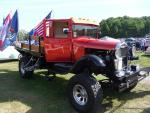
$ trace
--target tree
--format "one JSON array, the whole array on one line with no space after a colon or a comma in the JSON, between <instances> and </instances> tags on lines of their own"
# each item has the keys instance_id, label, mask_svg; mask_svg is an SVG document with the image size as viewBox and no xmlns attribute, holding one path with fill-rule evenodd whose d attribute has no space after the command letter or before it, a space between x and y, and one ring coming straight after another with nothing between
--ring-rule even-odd
<instances>
[{"instance_id":1,"label":"tree","mask_svg":"<svg viewBox=\"0 0 150 113\"><path fill-rule=\"evenodd\" d=\"M142 37L149 33L150 33L150 16L148 17L134 18L126 16L121 17L113 18L112 17L105 20L102 20L100 24L101 32L102 36L107 36L105 35L110 36L115 38L128 37Z\"/></svg>"},{"instance_id":2,"label":"tree","mask_svg":"<svg viewBox=\"0 0 150 113\"><path fill-rule=\"evenodd\" d=\"M29 36L27 31L23 30L19 30L18 35L18 40L20 41L27 40Z\"/></svg>"},{"instance_id":3,"label":"tree","mask_svg":"<svg viewBox=\"0 0 150 113\"><path fill-rule=\"evenodd\" d=\"M101 31L101 36L107 36L109 34L110 30L110 29L106 22L105 21L101 23L103 25L99 25L103 27L100 27Z\"/></svg>"}]
</instances>

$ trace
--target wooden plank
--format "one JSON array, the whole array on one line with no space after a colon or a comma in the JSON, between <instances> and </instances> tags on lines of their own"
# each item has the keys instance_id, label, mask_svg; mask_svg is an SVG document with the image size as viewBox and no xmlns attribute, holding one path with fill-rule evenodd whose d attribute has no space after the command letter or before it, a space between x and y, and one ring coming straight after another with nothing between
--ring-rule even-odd
<instances>
[{"instance_id":1,"label":"wooden plank","mask_svg":"<svg viewBox=\"0 0 150 113\"><path fill-rule=\"evenodd\" d=\"M44 53L44 47L42 45L40 52L39 50L39 46L37 45L32 44L31 47L31 51L33 51L38 53L42 52L40 53ZM21 43L21 48L24 49L29 50L29 44Z\"/></svg>"}]
</instances>

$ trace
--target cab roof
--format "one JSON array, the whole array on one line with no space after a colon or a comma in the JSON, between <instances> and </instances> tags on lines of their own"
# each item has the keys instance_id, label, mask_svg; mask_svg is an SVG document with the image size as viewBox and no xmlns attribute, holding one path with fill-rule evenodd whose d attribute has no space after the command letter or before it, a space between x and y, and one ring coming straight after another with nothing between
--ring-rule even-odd
<instances>
[{"instance_id":1,"label":"cab roof","mask_svg":"<svg viewBox=\"0 0 150 113\"><path fill-rule=\"evenodd\" d=\"M62 21L68 20L72 20L73 23L84 24L90 24L98 26L99 24L99 22L89 19L83 18L76 18L72 17L68 19L45 19L48 20L59 20L57 21L62 20L60 21L64 20Z\"/></svg>"},{"instance_id":2,"label":"cab roof","mask_svg":"<svg viewBox=\"0 0 150 113\"><path fill-rule=\"evenodd\" d=\"M99 23L95 21L90 19L80 18L75 18L73 17L71 18L74 23L79 23L88 24L99 25Z\"/></svg>"}]
</instances>

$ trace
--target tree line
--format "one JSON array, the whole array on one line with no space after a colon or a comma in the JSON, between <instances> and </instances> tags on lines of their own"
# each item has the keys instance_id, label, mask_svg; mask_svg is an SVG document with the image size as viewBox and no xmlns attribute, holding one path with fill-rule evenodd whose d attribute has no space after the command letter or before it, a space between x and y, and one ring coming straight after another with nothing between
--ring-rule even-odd
<instances>
[{"instance_id":1,"label":"tree line","mask_svg":"<svg viewBox=\"0 0 150 113\"><path fill-rule=\"evenodd\" d=\"M150 16L146 16L138 18L137 17L133 18L134 17L123 16L125 17L120 17L114 18L112 17L105 20L102 20L100 23L100 25L101 37L106 36L108 36L116 38L120 38L135 37L142 37L149 33L150 33Z\"/></svg>"}]
</instances>

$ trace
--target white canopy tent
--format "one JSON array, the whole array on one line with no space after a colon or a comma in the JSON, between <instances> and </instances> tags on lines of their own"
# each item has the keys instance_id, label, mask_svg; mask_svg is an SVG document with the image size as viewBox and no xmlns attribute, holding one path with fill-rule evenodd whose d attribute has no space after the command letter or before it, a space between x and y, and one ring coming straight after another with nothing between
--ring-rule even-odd
<instances>
[{"instance_id":1,"label":"white canopy tent","mask_svg":"<svg viewBox=\"0 0 150 113\"><path fill-rule=\"evenodd\" d=\"M18 57L20 53L16 50L14 46L8 46L5 50L1 51L0 52L0 60L5 60L18 59Z\"/></svg>"}]
</instances>

